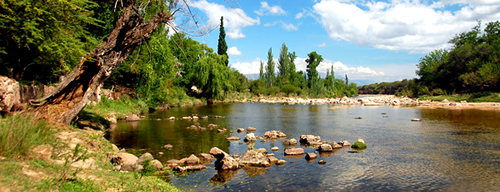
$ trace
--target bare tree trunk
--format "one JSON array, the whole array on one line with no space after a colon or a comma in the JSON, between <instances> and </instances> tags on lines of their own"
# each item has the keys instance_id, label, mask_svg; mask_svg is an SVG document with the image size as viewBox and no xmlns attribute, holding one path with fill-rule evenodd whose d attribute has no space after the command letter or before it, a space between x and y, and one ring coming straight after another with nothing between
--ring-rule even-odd
<instances>
[{"instance_id":1,"label":"bare tree trunk","mask_svg":"<svg viewBox=\"0 0 500 192\"><path fill-rule=\"evenodd\" d=\"M112 32L98 46L85 57L81 59L79 65L75 67L73 71L65 77L51 94L40 101L34 101L30 103L35 106L35 110L41 117L50 121L70 124L87 105L97 89L111 74L113 70L123 62L142 42L150 39L153 32L163 23L169 22L173 17L165 11L160 12L147 22L140 15L135 9L133 5L129 5L118 19Z\"/></svg>"}]
</instances>

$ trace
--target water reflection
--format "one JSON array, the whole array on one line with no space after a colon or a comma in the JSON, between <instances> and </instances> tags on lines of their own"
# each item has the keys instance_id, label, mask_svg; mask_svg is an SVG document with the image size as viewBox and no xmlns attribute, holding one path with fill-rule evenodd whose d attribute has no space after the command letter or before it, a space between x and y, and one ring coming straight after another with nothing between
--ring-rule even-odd
<instances>
[{"instance_id":1,"label":"water reflection","mask_svg":"<svg viewBox=\"0 0 500 192\"><path fill-rule=\"evenodd\" d=\"M231 154L243 155L248 148L266 148L269 152L271 147L279 147L279 151L273 152L278 159L283 159L289 162L279 167L275 165L265 169L246 168L241 171L215 171L210 164L206 170L183 176L173 176L169 179L174 185L186 190L215 191L237 190L304 191L334 191L433 191L437 190L454 191L500 191L500 111L466 110L418 109L385 106L371 107L356 106L331 110L326 106L289 105L273 104L229 104L187 108L177 108L151 115L151 119L159 118L164 119L171 116L179 117L195 114L212 117L216 115L226 116L222 119L200 120L196 122L179 120L142 121L134 125L121 122L110 134L110 141L128 149L145 149L149 152L162 151L166 153L159 159L164 162L169 159L178 159L203 152L208 152L211 147L217 147ZM247 133L237 133L236 128L257 127L255 133L258 137L270 130L282 130L290 138L298 138L304 134L314 134L329 142L347 140L352 143L361 137L366 141L368 148L357 153L349 153L352 149L345 147L329 153L318 153L315 148L297 145L309 153L317 153L319 157L308 162L304 156L290 157L284 155L284 140L279 140L241 144L243 140L230 142L225 139L230 136L244 137ZM206 126L211 122L234 132L217 133L216 129L202 131L185 128L197 123L201 126ZM175 147L170 152L161 147L169 142ZM422 122L411 122L411 118L421 118ZM318 165L319 160L327 161L325 165Z\"/></svg>"}]
</instances>

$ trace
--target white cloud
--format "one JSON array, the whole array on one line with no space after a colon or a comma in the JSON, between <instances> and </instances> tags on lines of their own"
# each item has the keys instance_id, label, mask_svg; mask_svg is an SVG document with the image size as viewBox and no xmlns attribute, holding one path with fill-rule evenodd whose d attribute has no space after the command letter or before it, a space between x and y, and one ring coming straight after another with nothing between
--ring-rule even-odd
<instances>
[{"instance_id":1,"label":"white cloud","mask_svg":"<svg viewBox=\"0 0 500 192\"><path fill-rule=\"evenodd\" d=\"M282 15L287 13L281 8L282 7L276 5L274 6L269 6L269 4L268 3L264 1L265 2L261 2L261 7L259 10L253 11L257 14L261 16L264 15Z\"/></svg>"},{"instance_id":2,"label":"white cloud","mask_svg":"<svg viewBox=\"0 0 500 192\"><path fill-rule=\"evenodd\" d=\"M295 18L297 19L301 19L304 15L301 11L300 13L297 13Z\"/></svg>"},{"instance_id":3,"label":"white cloud","mask_svg":"<svg viewBox=\"0 0 500 192\"><path fill-rule=\"evenodd\" d=\"M228 56L242 56L241 50L240 52L237 47L232 47L228 49L227 52Z\"/></svg>"},{"instance_id":4,"label":"white cloud","mask_svg":"<svg viewBox=\"0 0 500 192\"><path fill-rule=\"evenodd\" d=\"M334 68L334 73L338 76L344 76L346 73L350 79L363 79L367 77L380 77L385 75L385 73L380 71L378 72L368 67L359 66L357 67L351 67L346 65L339 61L334 62L330 60L326 59L324 59L317 68L318 72L321 74L326 74L328 68L330 70L332 63ZM301 70L305 72L307 68L306 58L297 57L295 61L297 71Z\"/></svg>"},{"instance_id":5,"label":"white cloud","mask_svg":"<svg viewBox=\"0 0 500 192\"><path fill-rule=\"evenodd\" d=\"M252 61L246 62L241 62L231 63L230 65L241 73L244 74L259 74L260 72L260 63L261 61L265 63L267 62L259 58L257 58Z\"/></svg>"},{"instance_id":6,"label":"white cloud","mask_svg":"<svg viewBox=\"0 0 500 192\"><path fill-rule=\"evenodd\" d=\"M325 43L321 43L321 44L317 46L319 47L326 47L328 45Z\"/></svg>"},{"instance_id":7,"label":"white cloud","mask_svg":"<svg viewBox=\"0 0 500 192\"><path fill-rule=\"evenodd\" d=\"M318 72L322 75L322 79L326 73L327 69L330 69L332 64L333 64L335 76L343 78L347 74L350 80L369 80L375 82L391 82L406 79L411 79L416 77L415 72L416 68L416 64L398 65L394 64L380 65L373 69L369 67L362 66L352 67L354 66L349 66L339 61L333 61L326 59L317 67ZM239 62L231 63L230 66L236 69L243 74L260 74L260 62L262 61L266 66L267 59L256 58L256 59L246 62ZM295 61L296 69L298 71L302 71L306 72L307 63L305 62L306 58L297 57ZM279 59L274 58L275 63L277 63Z\"/></svg>"},{"instance_id":8,"label":"white cloud","mask_svg":"<svg viewBox=\"0 0 500 192\"><path fill-rule=\"evenodd\" d=\"M467 31L477 24L476 20L481 20L485 23L500 19L500 1L496 0L461 0L457 1L447 0L440 2L435 2L429 5L421 2L428 2L426 1L409 1L395 0L387 3L383 2L363 1L359 4L351 3L351 1L327 0L323 0L313 6L313 10L318 16L318 21L328 33L331 38L335 40L343 40L353 42L359 45L370 46L381 49L394 50L407 50L411 52L426 53L436 49L449 47L448 41L456 34ZM449 11L443 11L443 7L451 5L460 6L460 9L453 12Z\"/></svg>"},{"instance_id":9,"label":"white cloud","mask_svg":"<svg viewBox=\"0 0 500 192\"><path fill-rule=\"evenodd\" d=\"M302 24L300 23L296 25L292 24L293 23L288 24L283 22L282 20L281 23L284 29L288 30L289 31L293 31L291 30L296 31L298 30L298 26L299 26Z\"/></svg>"},{"instance_id":10,"label":"white cloud","mask_svg":"<svg viewBox=\"0 0 500 192\"><path fill-rule=\"evenodd\" d=\"M266 23L262 26L267 27L274 26L279 22L275 21L274 23Z\"/></svg>"},{"instance_id":11,"label":"white cloud","mask_svg":"<svg viewBox=\"0 0 500 192\"><path fill-rule=\"evenodd\" d=\"M215 3L210 3L205 0L201 0L199 1L188 1L190 7L199 9L206 13L208 20L206 25L211 26L220 26L220 17L223 16L224 18L224 26L226 31L226 35L231 39L235 39L244 38L245 36L241 28L260 24L260 19L258 18L254 19L246 15L246 14L242 9L238 8L229 8L219 4Z\"/></svg>"}]
</instances>

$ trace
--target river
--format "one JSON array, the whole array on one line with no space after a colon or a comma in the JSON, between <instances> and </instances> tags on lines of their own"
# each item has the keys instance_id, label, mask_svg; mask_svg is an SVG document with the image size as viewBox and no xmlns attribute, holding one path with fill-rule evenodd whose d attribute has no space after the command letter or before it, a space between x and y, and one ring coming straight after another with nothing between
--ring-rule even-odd
<instances>
[{"instance_id":1,"label":"river","mask_svg":"<svg viewBox=\"0 0 500 192\"><path fill-rule=\"evenodd\" d=\"M331 153L318 153L318 159L309 162L302 158L290 158L284 156L283 140L278 140L255 143L255 148L265 148L279 159L285 159L287 163L279 167L274 165L266 169L253 169L249 168L233 171L219 172L214 169L213 161L202 171L185 174L170 174L163 178L180 189L190 191L397 191L500 191L500 111L465 109L460 110L438 109L422 109L386 106L352 106L348 108L334 108L330 105L292 105L280 104L236 103L176 108L151 114L145 120L138 122L120 122L110 133L108 139L119 147L138 155L148 151L163 163L170 159L181 159L192 154L207 153L213 147L217 147L231 154L243 155L248 147L242 140L229 142L225 139L230 136L244 137L246 133L236 133L237 128L256 127L256 136L262 136L267 130L281 130L290 138L299 139L300 135L310 134L317 135L328 142L346 140L353 143L359 138L363 138L368 147L358 153L348 153L349 148L338 149ZM221 128L226 128L235 132L217 133L217 129L201 131L185 128L196 123L205 127L210 123L217 124ZM211 118L194 121L180 120L172 121L164 120L171 116L178 117L188 116L194 114ZM297 145L307 152L315 152L315 149ZM174 146L171 151L162 148L166 143ZM275 146L279 147L279 151L273 152L269 149ZM319 160L327 161L324 165L318 164ZM413 122L412 118L418 118L422 121ZM216 114L226 118L213 118Z\"/></svg>"}]
</instances>

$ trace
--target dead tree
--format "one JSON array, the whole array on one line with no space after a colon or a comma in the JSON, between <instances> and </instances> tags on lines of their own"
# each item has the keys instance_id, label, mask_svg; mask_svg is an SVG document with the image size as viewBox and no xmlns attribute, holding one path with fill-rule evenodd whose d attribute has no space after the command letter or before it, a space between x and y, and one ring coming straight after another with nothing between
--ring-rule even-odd
<instances>
[{"instance_id":1,"label":"dead tree","mask_svg":"<svg viewBox=\"0 0 500 192\"><path fill-rule=\"evenodd\" d=\"M134 8L134 4L132 3L125 7L123 12L118 19L112 32L93 50L80 60L78 66L60 82L56 89L48 96L38 101L30 102L35 108L35 112L43 118L50 121L68 124L75 120L77 116L89 103L91 98L96 92L99 86L111 75L112 71L124 61L141 43L150 39L153 32L163 23L168 23L173 17L173 13L171 14L164 10L154 16L149 21L145 21L138 11Z\"/></svg>"}]
</instances>

